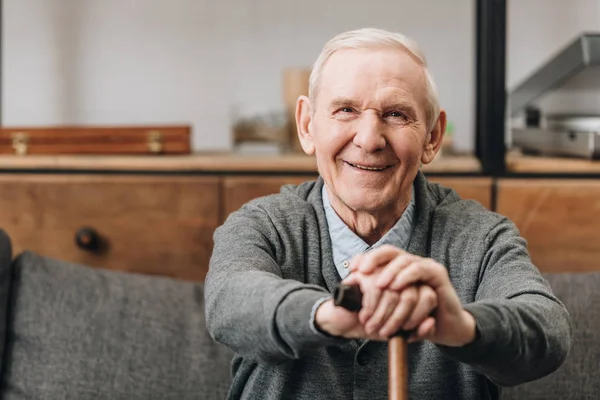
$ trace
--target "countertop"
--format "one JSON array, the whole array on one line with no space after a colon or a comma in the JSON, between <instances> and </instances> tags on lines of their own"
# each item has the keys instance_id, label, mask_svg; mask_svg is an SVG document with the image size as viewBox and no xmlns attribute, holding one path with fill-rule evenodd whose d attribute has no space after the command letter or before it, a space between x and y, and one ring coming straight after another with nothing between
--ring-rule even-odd
<instances>
[{"instance_id":1,"label":"countertop","mask_svg":"<svg viewBox=\"0 0 600 400\"><path fill-rule=\"evenodd\" d=\"M272 155L242 155L231 153L196 153L187 155L143 155L139 156L71 155L0 155L0 171L20 170L43 171L41 170L64 171L74 170L83 171L149 171L172 172L182 171L195 172L255 172L304 173L311 174L316 172L316 162L314 157L300 154ZM459 156L440 156L431 163L422 167L423 171L427 173L477 173L482 170L479 161L476 157L468 155Z\"/></svg>"}]
</instances>

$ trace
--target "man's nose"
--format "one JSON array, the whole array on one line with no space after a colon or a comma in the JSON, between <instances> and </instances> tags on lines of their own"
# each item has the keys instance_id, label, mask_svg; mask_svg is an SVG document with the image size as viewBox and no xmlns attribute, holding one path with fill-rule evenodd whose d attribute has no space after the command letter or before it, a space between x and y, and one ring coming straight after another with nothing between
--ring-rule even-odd
<instances>
[{"instance_id":1,"label":"man's nose","mask_svg":"<svg viewBox=\"0 0 600 400\"><path fill-rule=\"evenodd\" d=\"M363 113L356 127L356 131L354 136L353 143L367 152L373 152L385 148L386 144L386 139L384 133L384 125L378 113L372 112L367 113Z\"/></svg>"}]
</instances>

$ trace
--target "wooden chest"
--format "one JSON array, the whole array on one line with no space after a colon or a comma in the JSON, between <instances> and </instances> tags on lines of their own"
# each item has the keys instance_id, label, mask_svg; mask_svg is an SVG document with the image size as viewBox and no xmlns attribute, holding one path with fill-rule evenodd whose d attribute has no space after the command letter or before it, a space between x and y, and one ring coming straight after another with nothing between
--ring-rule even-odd
<instances>
[{"instance_id":1,"label":"wooden chest","mask_svg":"<svg viewBox=\"0 0 600 400\"><path fill-rule=\"evenodd\" d=\"M110 127L71 126L67 127L13 127L0 129L0 154L34 155L49 154L183 154L190 153L191 149L190 134L191 130L189 126L136 126Z\"/></svg>"}]
</instances>

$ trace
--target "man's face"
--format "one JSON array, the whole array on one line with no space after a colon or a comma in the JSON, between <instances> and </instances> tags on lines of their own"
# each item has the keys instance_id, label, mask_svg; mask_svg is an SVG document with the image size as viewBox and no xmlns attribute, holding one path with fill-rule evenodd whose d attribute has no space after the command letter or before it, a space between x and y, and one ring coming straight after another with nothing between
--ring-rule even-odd
<instances>
[{"instance_id":1,"label":"man's face","mask_svg":"<svg viewBox=\"0 0 600 400\"><path fill-rule=\"evenodd\" d=\"M392 208L402 199L407 197L421 161L429 162L433 155L423 151L431 141L427 127L425 107L425 76L421 66L408 54L397 50L382 49L378 50L344 50L334 53L323 68L318 92L311 105L313 113L307 128L308 133L302 141L304 150L310 154L315 153L318 167L330 194L354 211L379 212Z\"/></svg>"}]
</instances>

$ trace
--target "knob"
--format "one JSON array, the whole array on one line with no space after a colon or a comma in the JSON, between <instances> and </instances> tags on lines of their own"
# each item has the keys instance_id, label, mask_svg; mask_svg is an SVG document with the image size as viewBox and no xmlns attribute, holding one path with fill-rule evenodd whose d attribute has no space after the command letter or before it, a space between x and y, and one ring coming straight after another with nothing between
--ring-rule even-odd
<instances>
[{"instance_id":1,"label":"knob","mask_svg":"<svg viewBox=\"0 0 600 400\"><path fill-rule=\"evenodd\" d=\"M82 249L95 252L99 250L101 242L100 238L97 232L94 228L88 227L84 227L79 229L76 233L75 237L75 241L78 247Z\"/></svg>"}]
</instances>

